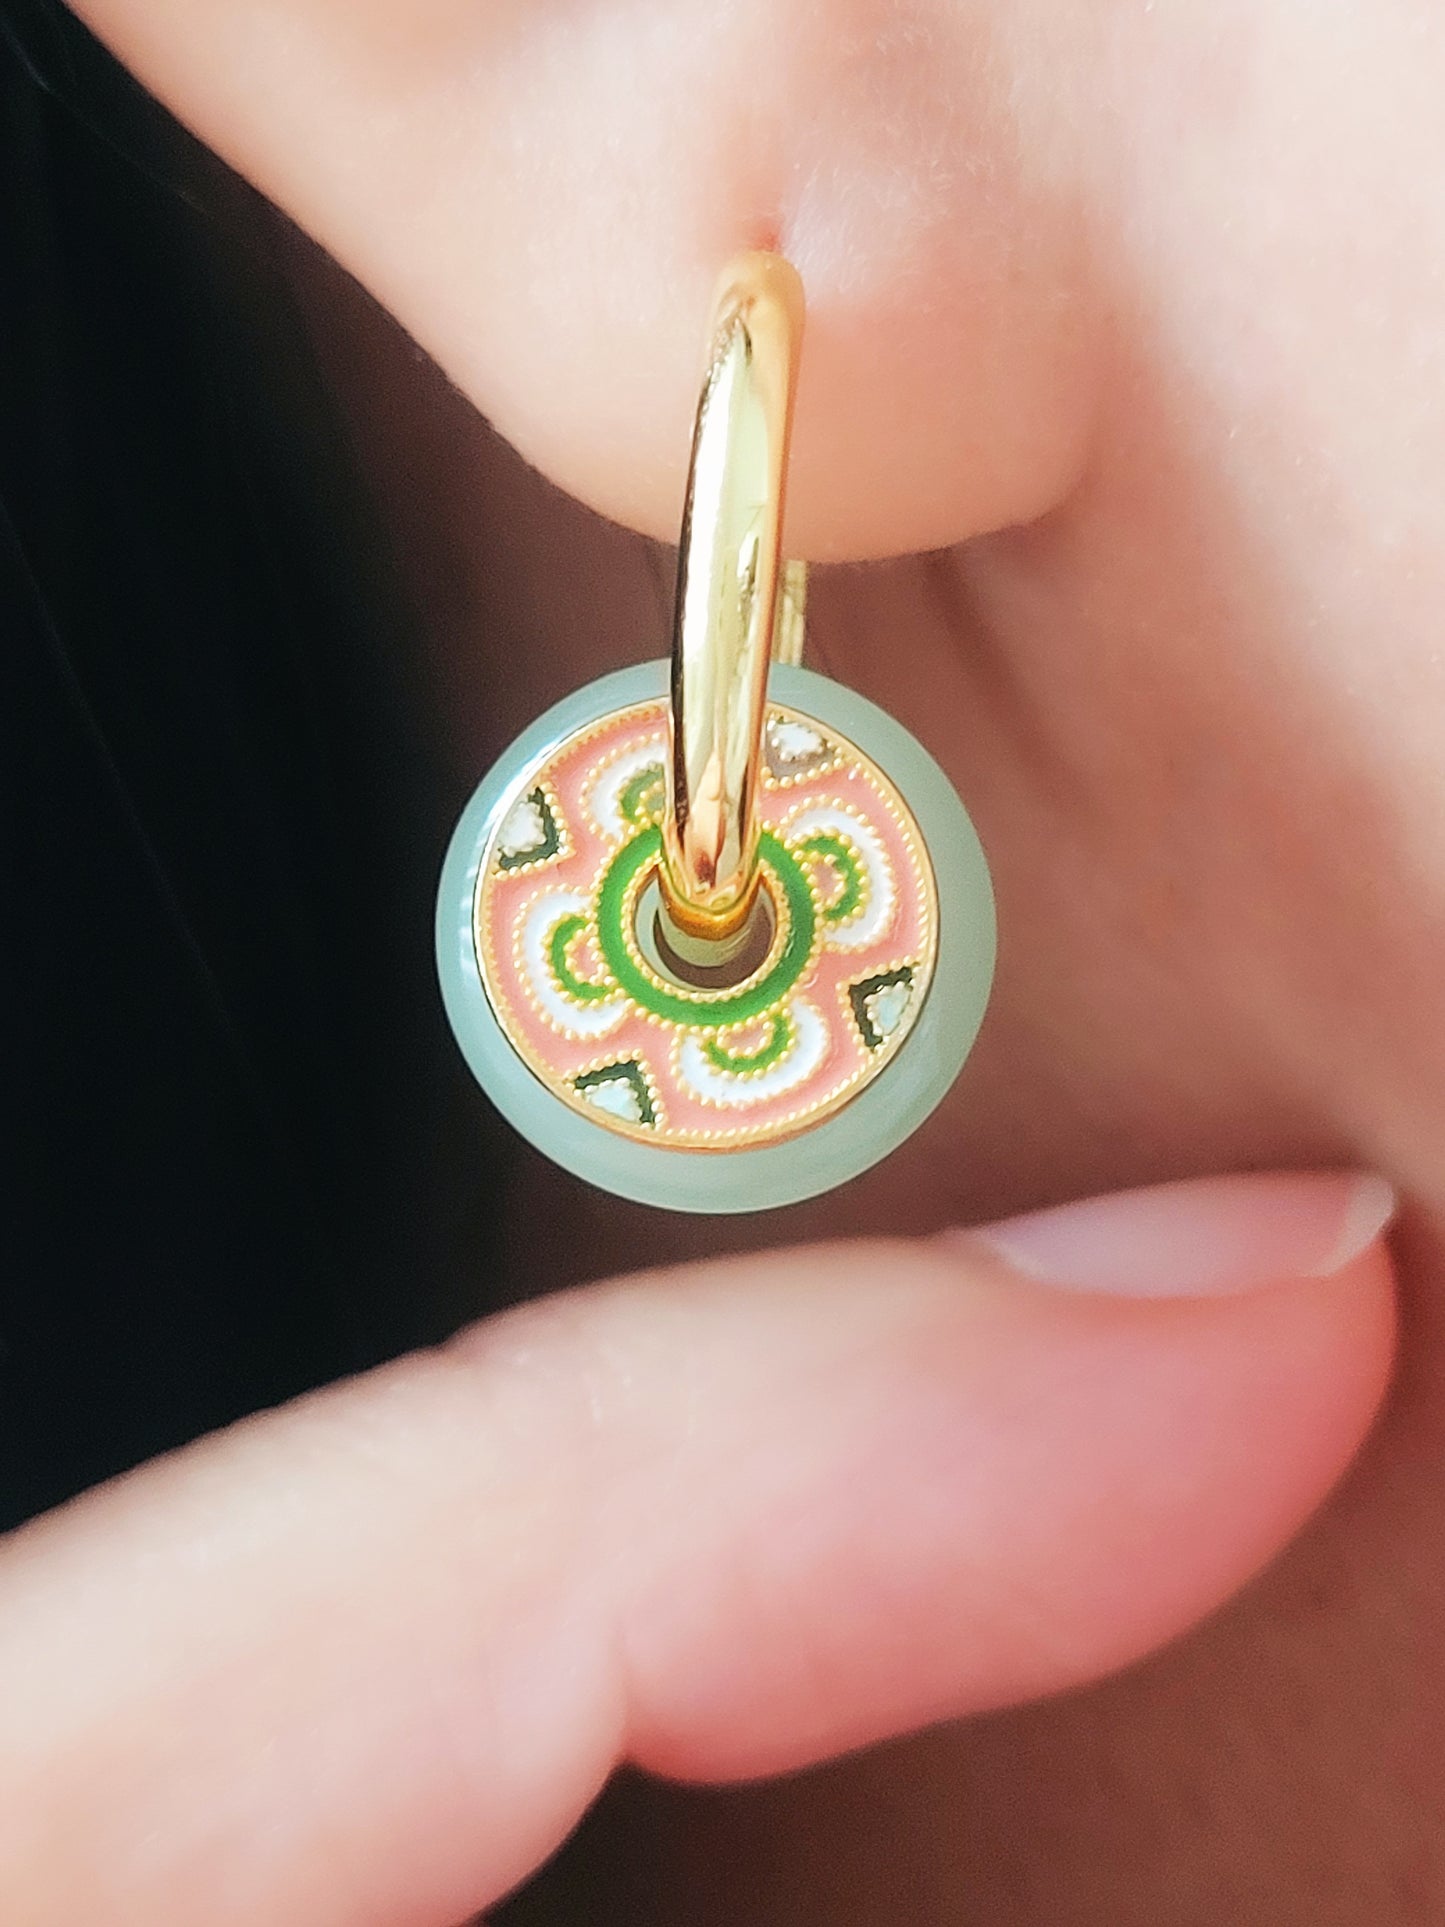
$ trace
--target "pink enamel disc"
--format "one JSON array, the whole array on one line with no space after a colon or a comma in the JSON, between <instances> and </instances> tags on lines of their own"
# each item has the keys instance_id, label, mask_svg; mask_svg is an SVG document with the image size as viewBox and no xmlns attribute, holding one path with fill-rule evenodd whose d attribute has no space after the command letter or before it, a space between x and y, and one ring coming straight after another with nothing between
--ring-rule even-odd
<instances>
[{"instance_id":1,"label":"pink enamel disc","mask_svg":"<svg viewBox=\"0 0 1445 1927\"><path fill-rule=\"evenodd\" d=\"M477 876L473 928L484 988L498 1025L524 1064L550 1091L609 1130L673 1149L720 1149L787 1139L841 1108L902 1049L928 994L938 953L938 907L932 867L917 824L889 779L853 744L794 709L769 706L759 800L762 875L772 926L766 953L743 982L704 990L671 972L650 937L668 736L668 705L661 698L624 708L572 734L520 775L498 810Z\"/></svg>"}]
</instances>

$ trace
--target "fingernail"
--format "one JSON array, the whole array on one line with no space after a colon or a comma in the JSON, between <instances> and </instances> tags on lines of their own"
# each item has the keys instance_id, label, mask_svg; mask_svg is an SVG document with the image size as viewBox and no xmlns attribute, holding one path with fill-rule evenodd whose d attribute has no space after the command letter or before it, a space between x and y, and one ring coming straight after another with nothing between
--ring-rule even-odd
<instances>
[{"instance_id":1,"label":"fingernail","mask_svg":"<svg viewBox=\"0 0 1445 1927\"><path fill-rule=\"evenodd\" d=\"M1143 1298L1225 1296L1293 1278L1332 1277L1360 1255L1388 1224L1397 1205L1393 1188L1380 1176L1357 1172L1242 1175L1166 1184L1048 1209L957 1234L982 1246L1017 1272L1062 1289Z\"/></svg>"}]
</instances>

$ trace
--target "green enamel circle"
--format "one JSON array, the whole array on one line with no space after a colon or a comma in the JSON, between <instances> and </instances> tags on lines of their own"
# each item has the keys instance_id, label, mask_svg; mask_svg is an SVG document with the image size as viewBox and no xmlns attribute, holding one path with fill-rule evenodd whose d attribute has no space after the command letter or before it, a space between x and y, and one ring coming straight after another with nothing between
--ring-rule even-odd
<instances>
[{"instance_id":1,"label":"green enamel circle","mask_svg":"<svg viewBox=\"0 0 1445 1927\"><path fill-rule=\"evenodd\" d=\"M832 865L841 882L840 894L823 911L824 920L831 925L844 921L858 910L863 900L865 874L856 852L843 837L832 831L822 831L808 837L796 847L800 854L815 856Z\"/></svg>"},{"instance_id":2,"label":"green enamel circle","mask_svg":"<svg viewBox=\"0 0 1445 1927\"><path fill-rule=\"evenodd\" d=\"M564 916L553 926L546 939L547 958L549 969L560 991L578 1004L591 1004L606 1001L615 995L615 989L610 983L593 981L580 977L573 968L570 959L571 947L587 928L588 920L583 914L573 912Z\"/></svg>"},{"instance_id":3,"label":"green enamel circle","mask_svg":"<svg viewBox=\"0 0 1445 1927\"><path fill-rule=\"evenodd\" d=\"M730 989L687 996L672 991L638 966L629 947L625 925L632 884L661 858L661 830L655 826L641 832L620 850L609 866L598 893L597 944L613 981L643 1011L681 1026L709 1029L739 1024L766 1014L785 998L800 979L813 954L817 925L813 897L802 867L775 836L765 831L760 838L759 857L778 883L787 908L788 930L782 953L762 977Z\"/></svg>"},{"instance_id":4,"label":"green enamel circle","mask_svg":"<svg viewBox=\"0 0 1445 1927\"><path fill-rule=\"evenodd\" d=\"M622 787L618 800L618 811L626 822L635 826L650 821L658 821L665 803L665 778L662 765L654 763L646 765L631 776Z\"/></svg>"},{"instance_id":5,"label":"green enamel circle","mask_svg":"<svg viewBox=\"0 0 1445 1927\"><path fill-rule=\"evenodd\" d=\"M772 1014L770 1034L766 1041L754 1051L735 1052L726 1048L716 1036L710 1036L703 1043L704 1054L714 1068L725 1074L744 1074L768 1069L786 1054L793 1042L794 1032L793 1022L785 1009Z\"/></svg>"}]
</instances>

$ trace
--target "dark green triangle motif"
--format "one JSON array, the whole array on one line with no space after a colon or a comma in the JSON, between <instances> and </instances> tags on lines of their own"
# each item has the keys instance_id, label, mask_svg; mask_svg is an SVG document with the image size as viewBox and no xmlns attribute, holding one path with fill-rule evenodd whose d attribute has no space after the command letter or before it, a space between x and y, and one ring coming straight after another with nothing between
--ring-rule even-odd
<instances>
[{"instance_id":1,"label":"dark green triangle motif","mask_svg":"<svg viewBox=\"0 0 1445 1927\"><path fill-rule=\"evenodd\" d=\"M647 1081L639 1061L627 1060L580 1073L573 1081L576 1091L591 1103L624 1121L655 1128L657 1115Z\"/></svg>"},{"instance_id":2,"label":"dark green triangle motif","mask_svg":"<svg viewBox=\"0 0 1445 1927\"><path fill-rule=\"evenodd\" d=\"M513 805L502 826L502 837L516 824L514 839L497 853L497 870L504 872L529 867L546 861L556 855L561 846L561 832L545 791L540 786ZM527 833L532 827L527 821L529 810L535 816L536 833L528 839Z\"/></svg>"},{"instance_id":3,"label":"dark green triangle motif","mask_svg":"<svg viewBox=\"0 0 1445 1927\"><path fill-rule=\"evenodd\" d=\"M872 1050L880 1049L893 1036L907 1011L913 993L914 973L910 965L864 979L850 986L848 993L855 1021L864 1043Z\"/></svg>"}]
</instances>

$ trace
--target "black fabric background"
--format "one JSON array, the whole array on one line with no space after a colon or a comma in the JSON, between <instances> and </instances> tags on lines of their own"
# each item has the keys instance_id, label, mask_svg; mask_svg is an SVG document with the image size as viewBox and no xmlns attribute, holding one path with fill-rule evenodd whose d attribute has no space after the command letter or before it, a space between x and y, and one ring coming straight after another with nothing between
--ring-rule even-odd
<instances>
[{"instance_id":1,"label":"black fabric background","mask_svg":"<svg viewBox=\"0 0 1445 1927\"><path fill-rule=\"evenodd\" d=\"M431 983L427 903L443 831L426 812L424 772L392 663L404 630L369 519L269 240L278 219L178 130L58 6L0 6L0 1424L0 1526L169 1445L438 1332L445 1321L409 1251L422 1196L408 1188L405 1153L445 1046Z\"/></svg>"}]
</instances>

